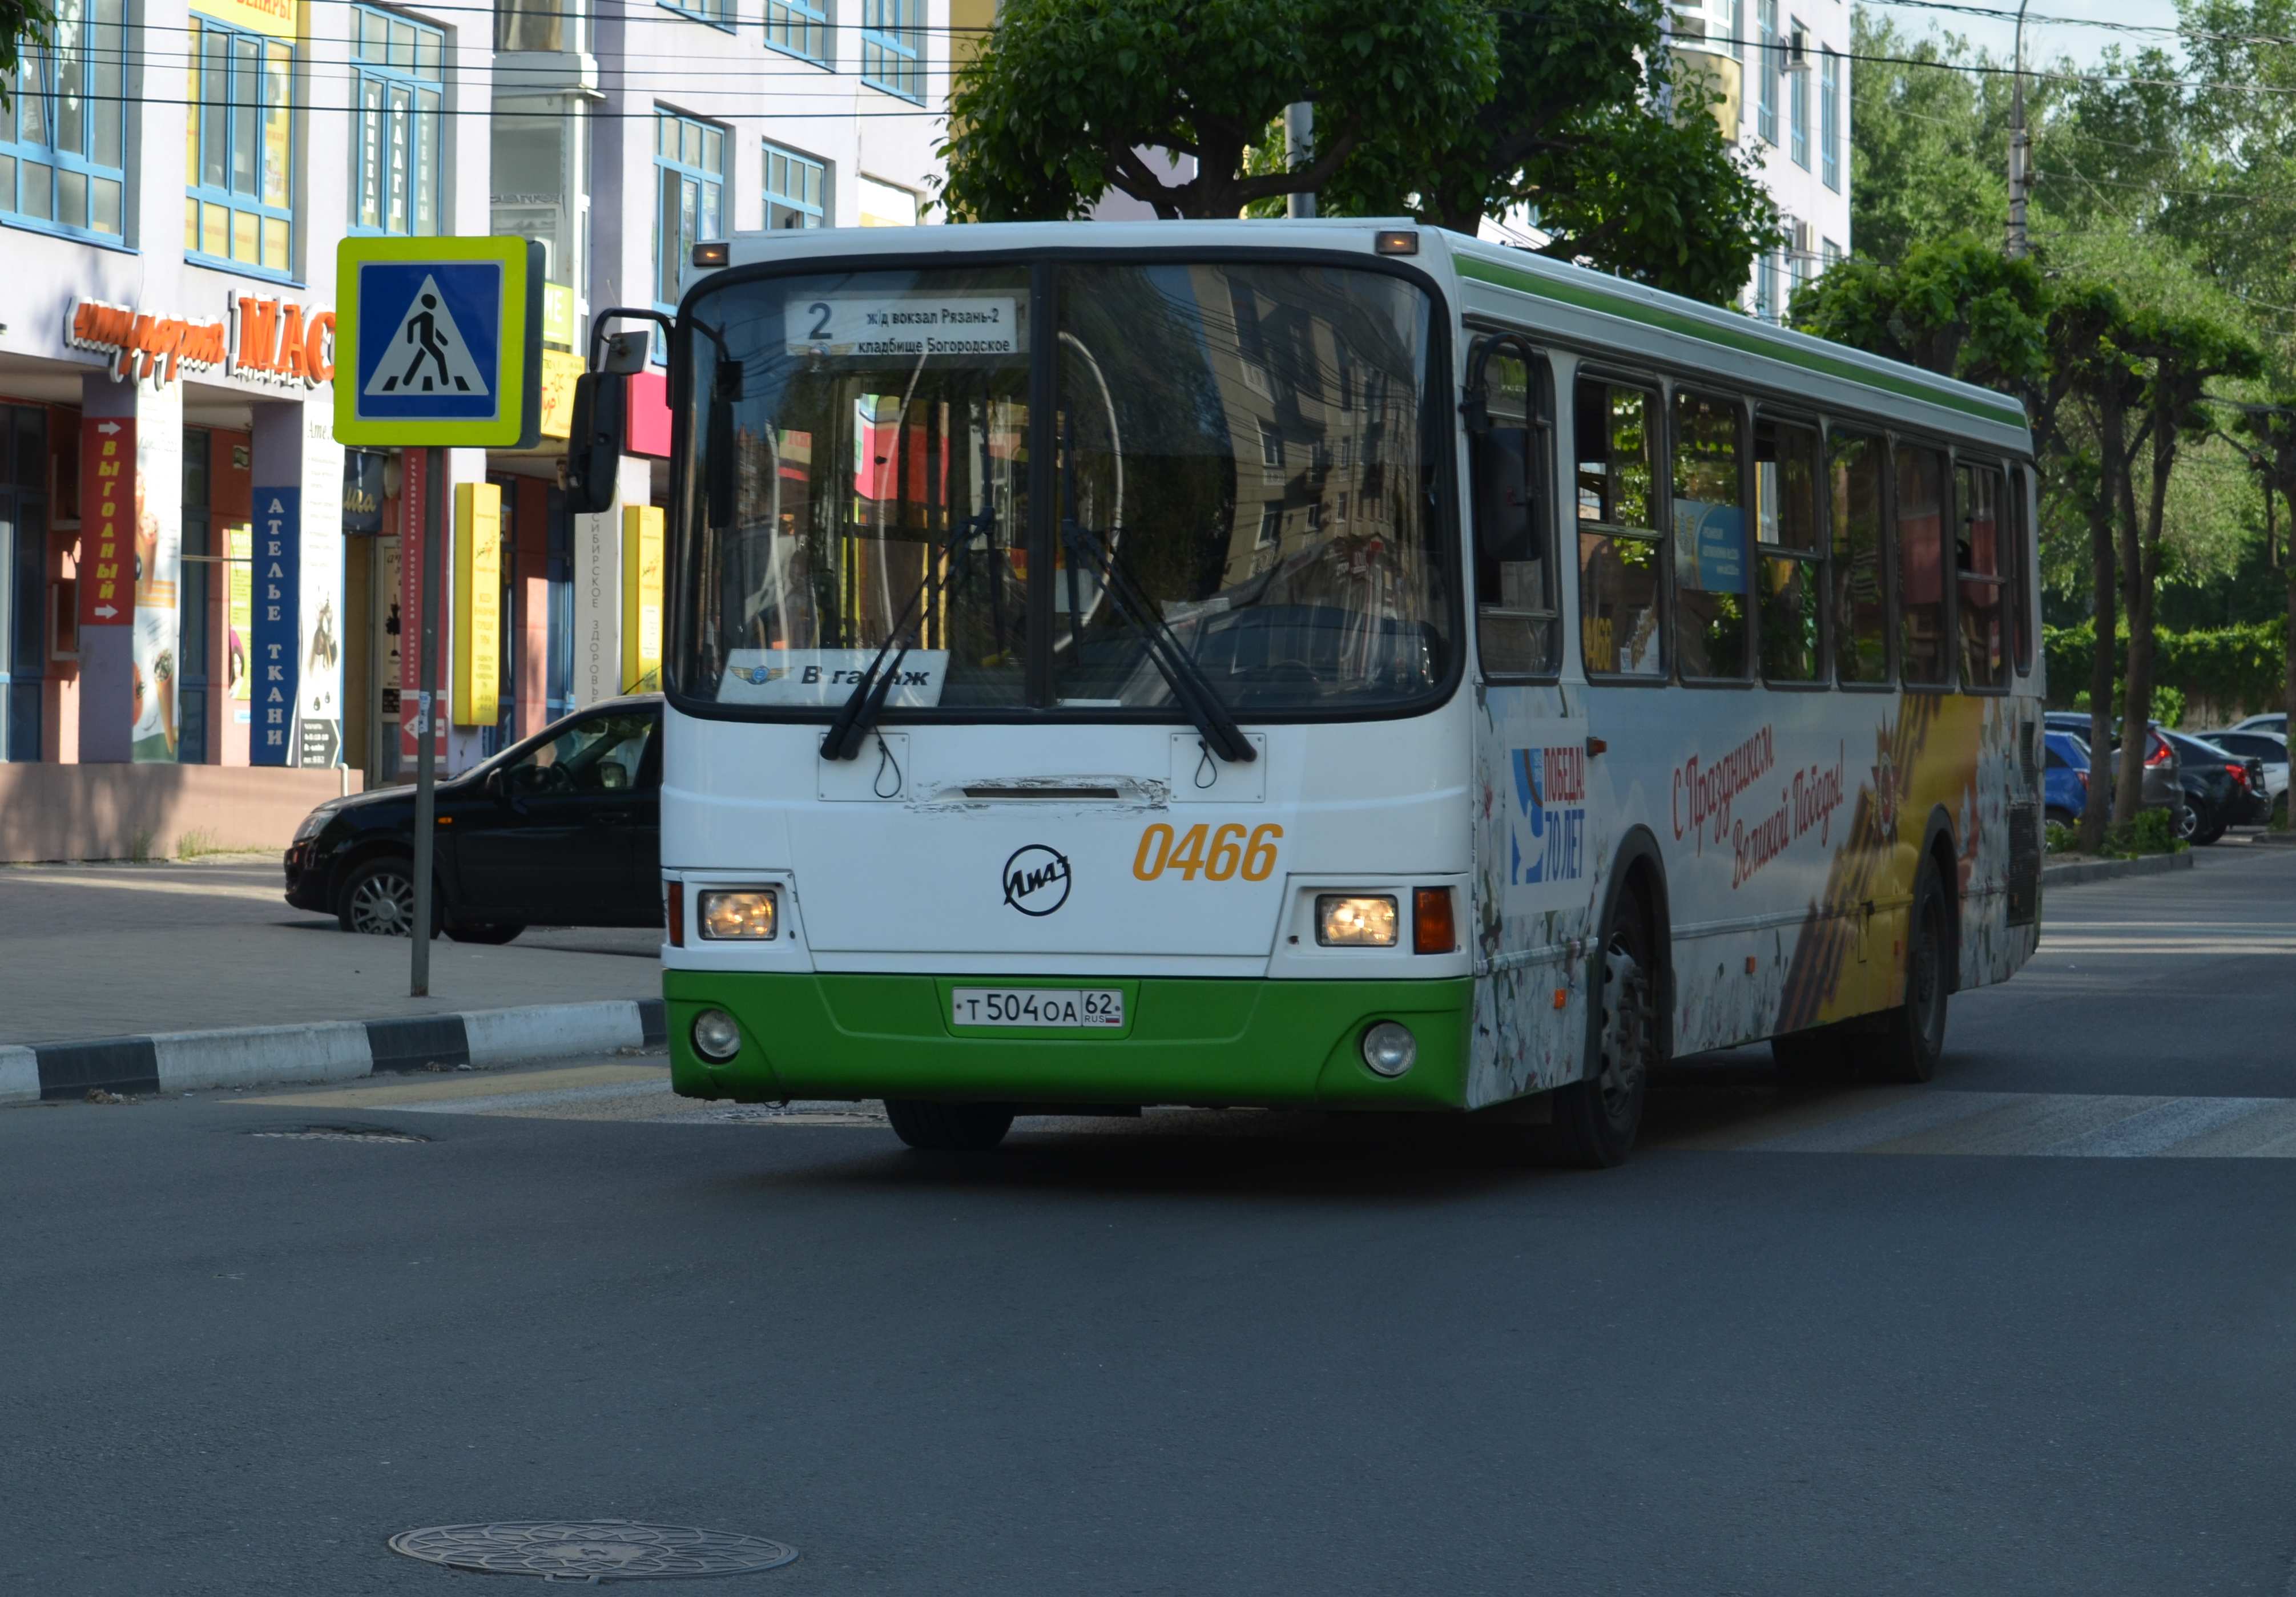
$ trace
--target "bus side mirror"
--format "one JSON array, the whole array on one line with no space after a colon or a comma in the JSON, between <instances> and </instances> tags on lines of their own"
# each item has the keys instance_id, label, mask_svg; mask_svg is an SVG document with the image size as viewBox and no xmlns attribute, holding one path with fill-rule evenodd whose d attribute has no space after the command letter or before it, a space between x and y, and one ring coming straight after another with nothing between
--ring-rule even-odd
<instances>
[{"instance_id":1,"label":"bus side mirror","mask_svg":"<svg viewBox=\"0 0 2296 1597\"><path fill-rule=\"evenodd\" d=\"M586 373L576 380L569 444L566 508L570 514L601 514L609 512L615 501L626 431L627 377L609 372Z\"/></svg>"},{"instance_id":2,"label":"bus side mirror","mask_svg":"<svg viewBox=\"0 0 2296 1597\"><path fill-rule=\"evenodd\" d=\"M1546 557L1531 428L1490 425L1474 437L1475 545L1480 561L1512 563L1541 560Z\"/></svg>"}]
</instances>

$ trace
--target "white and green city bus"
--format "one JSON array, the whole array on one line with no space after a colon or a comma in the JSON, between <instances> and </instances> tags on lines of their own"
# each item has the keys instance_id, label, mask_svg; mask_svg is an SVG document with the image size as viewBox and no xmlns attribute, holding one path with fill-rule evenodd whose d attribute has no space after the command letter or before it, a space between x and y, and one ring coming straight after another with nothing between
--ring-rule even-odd
<instances>
[{"instance_id":1,"label":"white and green city bus","mask_svg":"<svg viewBox=\"0 0 2296 1597\"><path fill-rule=\"evenodd\" d=\"M1660 1061L1767 1038L1789 1071L1926 1079L1941 1050L1949 993L2010 977L2038 939L2040 773L2030 440L2018 404L1992 393L1602 275L1408 223L1258 222L998 225L762 234L708 247L668 340L676 441L664 684L665 987L676 1091L736 1101L877 1098L913 1146L983 1149L1021 1116L1060 1106L1309 1106L1335 1110L1503 1111L1581 1163L1624 1158Z\"/></svg>"}]
</instances>

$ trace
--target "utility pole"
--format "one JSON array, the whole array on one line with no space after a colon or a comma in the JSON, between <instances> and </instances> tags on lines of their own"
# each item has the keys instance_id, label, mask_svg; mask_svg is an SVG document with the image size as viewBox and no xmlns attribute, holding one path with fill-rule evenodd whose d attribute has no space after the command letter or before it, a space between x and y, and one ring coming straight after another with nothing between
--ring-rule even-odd
<instances>
[{"instance_id":1,"label":"utility pole","mask_svg":"<svg viewBox=\"0 0 2296 1597\"><path fill-rule=\"evenodd\" d=\"M1294 171L1313 164L1313 102L1302 101L1289 103L1285 108L1286 163ZM1311 191L1287 195L1287 216L1296 218L1313 218L1317 215L1316 196Z\"/></svg>"},{"instance_id":2,"label":"utility pole","mask_svg":"<svg viewBox=\"0 0 2296 1597\"><path fill-rule=\"evenodd\" d=\"M2030 142L2026 127L2022 61L2022 36L2027 0L2021 0L2016 23L2007 187L2009 213L2005 253L2013 260L2028 255L2027 202L2030 176Z\"/></svg>"}]
</instances>

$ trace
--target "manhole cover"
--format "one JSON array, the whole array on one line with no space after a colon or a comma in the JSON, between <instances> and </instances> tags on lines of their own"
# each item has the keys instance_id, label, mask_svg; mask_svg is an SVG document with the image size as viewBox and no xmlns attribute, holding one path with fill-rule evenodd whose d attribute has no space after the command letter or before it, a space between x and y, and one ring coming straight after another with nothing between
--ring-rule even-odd
<instances>
[{"instance_id":1,"label":"manhole cover","mask_svg":"<svg viewBox=\"0 0 2296 1597\"><path fill-rule=\"evenodd\" d=\"M255 1129L246 1134L259 1138L409 1144L426 1142L429 1139L421 1135L386 1127L349 1126L306 1126Z\"/></svg>"},{"instance_id":2,"label":"manhole cover","mask_svg":"<svg viewBox=\"0 0 2296 1597\"><path fill-rule=\"evenodd\" d=\"M509 1522L437 1527L403 1532L388 1539L393 1552L459 1570L529 1575L551 1580L594 1583L614 1580L700 1578L759 1572L789 1563L798 1556L795 1549L762 1537L692 1527L604 1520Z\"/></svg>"}]
</instances>

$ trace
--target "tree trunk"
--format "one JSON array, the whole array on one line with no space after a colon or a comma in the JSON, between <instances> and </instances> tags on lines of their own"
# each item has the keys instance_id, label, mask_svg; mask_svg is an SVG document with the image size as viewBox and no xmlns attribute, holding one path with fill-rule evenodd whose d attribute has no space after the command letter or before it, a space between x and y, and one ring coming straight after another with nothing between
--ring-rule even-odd
<instances>
[{"instance_id":1,"label":"tree trunk","mask_svg":"<svg viewBox=\"0 0 2296 1597\"><path fill-rule=\"evenodd\" d=\"M2146 530L2136 513L2131 465L2125 457L2118 471L2117 495L2120 528L2122 607L2129 633L2120 716L2121 741L2114 811L2115 825L2130 824L2141 809L2143 773L2150 741L2148 733L2152 690L2153 566L2157 560L2157 542L2148 560ZM2153 498L2160 501L2165 484L2156 465Z\"/></svg>"},{"instance_id":2,"label":"tree trunk","mask_svg":"<svg viewBox=\"0 0 2296 1597\"><path fill-rule=\"evenodd\" d=\"M2290 718L2284 729L2284 744L2291 733L2296 733L2296 550L2292 550L2284 562L2284 574L2286 579L2286 600L2284 685L2284 707ZM2281 801L2284 822L2296 825L2296 800L2284 793ZM2272 486L2268 479L2266 488L2267 507L2271 504ZM2291 498L2292 518L2296 518L2296 498ZM2296 539L2296 526L2292 526L2291 537Z\"/></svg>"},{"instance_id":3,"label":"tree trunk","mask_svg":"<svg viewBox=\"0 0 2296 1597\"><path fill-rule=\"evenodd\" d=\"M2109 815L2112 773L2110 756L2114 677L2112 652L2117 632L2117 590L2114 546L2109 501L2101 482L2088 506L2093 574L2095 646L2089 681L2091 786L2080 821L2078 848L2086 854L2100 852Z\"/></svg>"}]
</instances>

